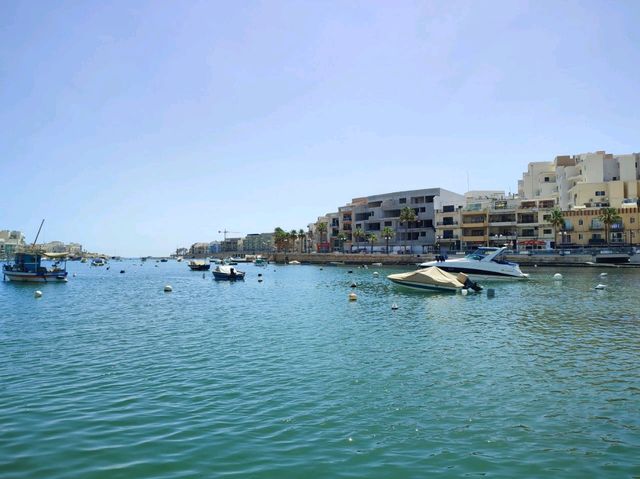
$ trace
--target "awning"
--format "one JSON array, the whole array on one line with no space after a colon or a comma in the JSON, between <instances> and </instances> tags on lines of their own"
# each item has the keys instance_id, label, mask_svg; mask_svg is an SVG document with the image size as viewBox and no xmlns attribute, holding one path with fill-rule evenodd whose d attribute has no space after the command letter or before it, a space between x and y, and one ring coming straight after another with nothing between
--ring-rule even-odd
<instances>
[{"instance_id":1,"label":"awning","mask_svg":"<svg viewBox=\"0 0 640 479\"><path fill-rule=\"evenodd\" d=\"M67 256L71 253L63 252L65 253L43 253L43 257L44 256L51 258L62 258Z\"/></svg>"}]
</instances>

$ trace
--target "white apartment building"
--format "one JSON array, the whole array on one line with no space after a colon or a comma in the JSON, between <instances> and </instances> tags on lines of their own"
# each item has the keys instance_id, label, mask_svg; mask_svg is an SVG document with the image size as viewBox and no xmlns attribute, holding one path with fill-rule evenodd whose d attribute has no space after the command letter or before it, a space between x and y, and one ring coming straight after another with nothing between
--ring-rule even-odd
<instances>
[{"instance_id":1,"label":"white apartment building","mask_svg":"<svg viewBox=\"0 0 640 479\"><path fill-rule=\"evenodd\" d=\"M618 208L638 202L640 186L640 154L636 153L617 155L599 151L593 153L586 153L569 156L557 156L554 161L529 163L528 169L518 183L519 196L523 199L538 199L545 198L556 199L559 207L564 211L576 208L605 207L610 206Z\"/></svg>"}]
</instances>

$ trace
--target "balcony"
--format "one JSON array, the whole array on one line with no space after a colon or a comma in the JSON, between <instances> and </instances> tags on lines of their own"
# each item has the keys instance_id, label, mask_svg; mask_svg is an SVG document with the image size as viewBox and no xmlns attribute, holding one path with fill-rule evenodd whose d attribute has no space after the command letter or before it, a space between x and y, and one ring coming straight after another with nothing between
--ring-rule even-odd
<instances>
[{"instance_id":1,"label":"balcony","mask_svg":"<svg viewBox=\"0 0 640 479\"><path fill-rule=\"evenodd\" d=\"M436 225L439 226L455 226L459 224L458 221L453 221L451 222L437 222Z\"/></svg>"}]
</instances>

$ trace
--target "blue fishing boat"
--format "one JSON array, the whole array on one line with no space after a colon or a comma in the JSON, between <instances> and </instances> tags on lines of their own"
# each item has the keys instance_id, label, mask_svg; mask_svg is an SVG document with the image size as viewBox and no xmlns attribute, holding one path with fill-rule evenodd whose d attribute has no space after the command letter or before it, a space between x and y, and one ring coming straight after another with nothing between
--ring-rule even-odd
<instances>
[{"instance_id":1,"label":"blue fishing boat","mask_svg":"<svg viewBox=\"0 0 640 479\"><path fill-rule=\"evenodd\" d=\"M65 255L49 254L34 250L23 252L16 252L12 263L3 266L3 280L29 282L67 282L66 259ZM55 260L52 266L48 268L42 265L42 258L47 258Z\"/></svg>"},{"instance_id":2,"label":"blue fishing boat","mask_svg":"<svg viewBox=\"0 0 640 479\"><path fill-rule=\"evenodd\" d=\"M3 265L3 280L26 282L66 282L67 278L66 263L67 253L47 253L39 249L35 245L45 219L43 219L33 244L30 246L16 252L13 261L8 264ZM54 261L50 268L43 266L42 261L43 257Z\"/></svg>"}]
</instances>

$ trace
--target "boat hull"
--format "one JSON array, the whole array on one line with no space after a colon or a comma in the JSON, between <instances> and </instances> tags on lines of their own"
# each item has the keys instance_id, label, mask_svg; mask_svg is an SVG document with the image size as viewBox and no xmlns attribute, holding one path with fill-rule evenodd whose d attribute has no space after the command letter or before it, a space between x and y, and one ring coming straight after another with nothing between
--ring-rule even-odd
<instances>
[{"instance_id":1,"label":"boat hull","mask_svg":"<svg viewBox=\"0 0 640 479\"><path fill-rule=\"evenodd\" d=\"M67 272L53 272L42 274L23 272L8 272L3 272L5 278L10 281L23 282L67 282Z\"/></svg>"},{"instance_id":2,"label":"boat hull","mask_svg":"<svg viewBox=\"0 0 640 479\"><path fill-rule=\"evenodd\" d=\"M189 268L193 271L206 271L210 269L210 265L189 265Z\"/></svg>"},{"instance_id":3,"label":"boat hull","mask_svg":"<svg viewBox=\"0 0 640 479\"><path fill-rule=\"evenodd\" d=\"M237 273L234 275L232 275L225 273L214 271L213 270L213 275L215 280L230 281L244 280L244 273Z\"/></svg>"},{"instance_id":4,"label":"boat hull","mask_svg":"<svg viewBox=\"0 0 640 479\"><path fill-rule=\"evenodd\" d=\"M446 292L455 293L462 288L444 286L428 285L420 283L416 283L408 281L400 281L389 278L393 283L410 289L423 291L438 292Z\"/></svg>"}]
</instances>

